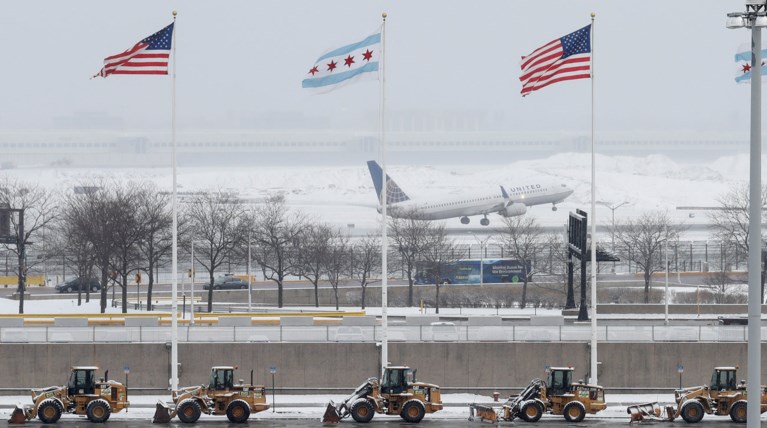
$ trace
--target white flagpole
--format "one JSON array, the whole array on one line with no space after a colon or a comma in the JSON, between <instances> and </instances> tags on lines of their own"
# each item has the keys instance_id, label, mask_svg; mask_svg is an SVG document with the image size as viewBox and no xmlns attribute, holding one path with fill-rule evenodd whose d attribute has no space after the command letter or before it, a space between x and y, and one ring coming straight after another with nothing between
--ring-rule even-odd
<instances>
[{"instance_id":1,"label":"white flagpole","mask_svg":"<svg viewBox=\"0 0 767 428\"><path fill-rule=\"evenodd\" d=\"M173 60L172 83L172 195L172 293L172 312L171 369L171 391L177 391L178 387L178 330L177 307L177 254L178 250L177 221L177 184L176 161L176 48L176 34L177 29L175 25L177 12L175 10L172 12L174 21L173 38Z\"/></svg>"},{"instance_id":2,"label":"white flagpole","mask_svg":"<svg viewBox=\"0 0 767 428\"><path fill-rule=\"evenodd\" d=\"M591 321L591 347L590 384L594 385L598 384L597 363L597 312L596 249L597 245L596 232L596 218L595 214L596 194L595 167L595 141L594 132L595 128L594 99L594 68L594 23L595 13L592 11L591 16L591 71L591 160L591 217L590 221L591 229L591 304L592 308Z\"/></svg>"},{"instance_id":3,"label":"white flagpole","mask_svg":"<svg viewBox=\"0 0 767 428\"><path fill-rule=\"evenodd\" d=\"M381 193L382 219L382 284L381 293L382 297L381 308L382 339L381 344L381 372L383 376L384 369L388 366L388 316L387 312L388 302L388 277L387 254L388 250L387 231L387 196L388 188L386 168L385 116L385 26L387 15L386 11L382 15L383 22L381 34L380 87L380 144L382 175L382 189Z\"/></svg>"}]
</instances>

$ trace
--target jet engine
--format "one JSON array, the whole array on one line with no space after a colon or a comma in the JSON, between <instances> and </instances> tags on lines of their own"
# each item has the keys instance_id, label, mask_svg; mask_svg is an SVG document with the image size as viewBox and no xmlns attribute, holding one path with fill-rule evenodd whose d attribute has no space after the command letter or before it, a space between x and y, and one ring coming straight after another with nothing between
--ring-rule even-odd
<instances>
[{"instance_id":1,"label":"jet engine","mask_svg":"<svg viewBox=\"0 0 767 428\"><path fill-rule=\"evenodd\" d=\"M501 216L508 217L518 216L522 215L526 213L527 209L526 205L519 203L514 203L509 205L502 209L498 212Z\"/></svg>"}]
</instances>

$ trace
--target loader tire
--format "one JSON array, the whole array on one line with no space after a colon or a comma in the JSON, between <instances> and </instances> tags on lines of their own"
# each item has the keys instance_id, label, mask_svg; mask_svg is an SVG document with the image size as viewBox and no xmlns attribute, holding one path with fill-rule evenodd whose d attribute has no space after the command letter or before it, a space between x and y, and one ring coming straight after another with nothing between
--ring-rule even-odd
<instances>
[{"instance_id":1,"label":"loader tire","mask_svg":"<svg viewBox=\"0 0 767 428\"><path fill-rule=\"evenodd\" d=\"M747 400L739 400L731 406L729 414L732 420L737 423L745 423L747 420Z\"/></svg>"},{"instance_id":2,"label":"loader tire","mask_svg":"<svg viewBox=\"0 0 767 428\"><path fill-rule=\"evenodd\" d=\"M38 407L37 414L38 418L45 424L52 424L57 422L60 418L63 412L63 406L61 402L57 399L49 398L50 399L43 400Z\"/></svg>"},{"instance_id":3,"label":"loader tire","mask_svg":"<svg viewBox=\"0 0 767 428\"><path fill-rule=\"evenodd\" d=\"M231 402L227 408L226 414L230 422L235 423L242 423L246 422L250 415L250 408L247 402L243 400L239 399Z\"/></svg>"},{"instance_id":4,"label":"loader tire","mask_svg":"<svg viewBox=\"0 0 767 428\"><path fill-rule=\"evenodd\" d=\"M687 400L682 404L681 413L682 418L688 423L697 423L703 418L704 414L704 409L702 404L696 400Z\"/></svg>"},{"instance_id":5,"label":"loader tire","mask_svg":"<svg viewBox=\"0 0 767 428\"><path fill-rule=\"evenodd\" d=\"M534 400L528 400L521 405L519 417L523 420L527 422L537 422L542 416L543 412L543 408L540 403Z\"/></svg>"},{"instance_id":6,"label":"loader tire","mask_svg":"<svg viewBox=\"0 0 767 428\"><path fill-rule=\"evenodd\" d=\"M111 413L111 409L109 403L102 399L95 399L88 403L86 410L86 415L89 421L93 423L102 423L106 422L109 418Z\"/></svg>"},{"instance_id":7,"label":"loader tire","mask_svg":"<svg viewBox=\"0 0 767 428\"><path fill-rule=\"evenodd\" d=\"M194 423L200 418L202 411L199 403L194 399L185 399L178 404L177 411L177 415L180 420L185 423Z\"/></svg>"},{"instance_id":8,"label":"loader tire","mask_svg":"<svg viewBox=\"0 0 767 428\"><path fill-rule=\"evenodd\" d=\"M375 411L372 403L366 399L360 398L352 403L350 411L352 417L356 422L361 423L367 423L374 417Z\"/></svg>"},{"instance_id":9,"label":"loader tire","mask_svg":"<svg viewBox=\"0 0 767 428\"><path fill-rule=\"evenodd\" d=\"M401 416L406 422L417 423L421 421L425 415L425 408L423 403L419 400L415 399L407 400L402 407Z\"/></svg>"},{"instance_id":10,"label":"loader tire","mask_svg":"<svg viewBox=\"0 0 767 428\"><path fill-rule=\"evenodd\" d=\"M581 422L584 418L586 413L585 406L581 402L577 401L572 401L564 406L563 412L564 418L569 422L575 422L573 423Z\"/></svg>"}]
</instances>

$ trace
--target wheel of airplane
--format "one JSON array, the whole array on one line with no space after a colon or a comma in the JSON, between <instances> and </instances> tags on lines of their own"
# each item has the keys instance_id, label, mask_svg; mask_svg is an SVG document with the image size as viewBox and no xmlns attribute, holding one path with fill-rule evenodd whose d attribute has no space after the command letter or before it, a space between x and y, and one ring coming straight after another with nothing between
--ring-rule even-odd
<instances>
[{"instance_id":1,"label":"wheel of airplane","mask_svg":"<svg viewBox=\"0 0 767 428\"><path fill-rule=\"evenodd\" d=\"M480 224L483 226L488 226L489 224L489 219L485 218L484 218L480 220Z\"/></svg>"},{"instance_id":2,"label":"wheel of airplane","mask_svg":"<svg viewBox=\"0 0 767 428\"><path fill-rule=\"evenodd\" d=\"M557 206L555 205L552 206L552 211L557 211Z\"/></svg>"},{"instance_id":3,"label":"wheel of airplane","mask_svg":"<svg viewBox=\"0 0 767 428\"><path fill-rule=\"evenodd\" d=\"M462 224L469 224L470 220L468 217L464 216L463 218L462 216L460 220Z\"/></svg>"}]
</instances>

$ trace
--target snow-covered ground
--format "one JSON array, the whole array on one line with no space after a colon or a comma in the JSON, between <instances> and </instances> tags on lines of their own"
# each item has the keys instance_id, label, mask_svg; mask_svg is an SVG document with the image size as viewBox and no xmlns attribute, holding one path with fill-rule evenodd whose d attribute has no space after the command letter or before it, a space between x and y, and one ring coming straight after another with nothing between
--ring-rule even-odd
<instances>
[{"instance_id":1,"label":"snow-covered ground","mask_svg":"<svg viewBox=\"0 0 767 428\"><path fill-rule=\"evenodd\" d=\"M346 228L353 225L356 234L375 230L379 216L375 209L376 197L366 164L346 166L278 166L251 168L234 166L202 167L179 167L177 175L179 192L213 189L225 189L234 191L244 198L260 199L270 194L283 193L290 206L300 209L315 218ZM733 184L748 182L748 155L724 156L713 161L692 162L675 160L663 155L637 156L615 156L597 155L597 200L615 204L629 202L615 211L616 221L648 211L667 210L675 221L691 225L707 223L706 213L677 210L677 206L715 206L717 197L728 191ZM414 166L388 165L389 175L413 198L433 198L472 192L493 192L501 185L508 187L539 182L564 183L574 189L574 193L554 213L549 205L530 208L527 215L535 217L543 226L560 226L566 222L568 212L577 208L590 210L590 155L583 153L562 153L543 159L514 161L504 165L433 165ZM171 168L99 169L56 168L22 168L0 171L0 178L4 175L62 190L93 180L150 180L166 191L172 190ZM597 205L597 223L605 225L612 221L612 212L608 207ZM446 221L448 227L462 227L457 218ZM497 221L500 217L493 216L490 221Z\"/></svg>"},{"instance_id":2,"label":"snow-covered ground","mask_svg":"<svg viewBox=\"0 0 767 428\"><path fill-rule=\"evenodd\" d=\"M329 399L337 403L348 396L339 394L327 395L285 395L279 394L274 397L275 411L271 409L251 416L253 420L266 419L320 419ZM597 418L602 419L617 419L628 422L629 418L626 409L627 405L651 402L658 402L670 405L673 401L673 394L613 394L605 393L608 409L595 415L588 415L587 419ZM490 405L497 409L501 407L507 396L508 391L499 391L502 395L499 402L493 402L492 397L472 394L443 394L442 399L445 406L444 410L426 416L426 418L442 419L467 419L469 415L469 403ZM113 414L109 420L148 420L152 418L157 400L170 401L170 394L165 396L151 395L130 395L131 406L128 411ZM0 420L7 419L16 403L32 404L28 395L22 396L0 396ZM208 421L222 420L222 416L203 415L200 421ZM386 420L399 421L400 417L376 415L376 420ZM544 418L558 421L562 420L561 416L546 415ZM719 417L707 415L706 420L729 419L729 417ZM63 415L62 420L79 418L72 415ZM267 390L267 400L271 406L272 397ZM767 415L763 415L763 420L767 419Z\"/></svg>"}]
</instances>

